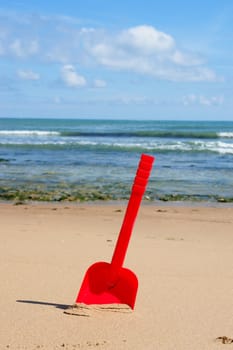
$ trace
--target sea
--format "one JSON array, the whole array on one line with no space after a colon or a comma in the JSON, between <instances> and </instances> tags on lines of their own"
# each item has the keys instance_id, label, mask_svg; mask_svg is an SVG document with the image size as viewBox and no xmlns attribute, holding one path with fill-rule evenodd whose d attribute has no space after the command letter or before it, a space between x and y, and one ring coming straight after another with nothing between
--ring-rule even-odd
<instances>
[{"instance_id":1,"label":"sea","mask_svg":"<svg viewBox=\"0 0 233 350\"><path fill-rule=\"evenodd\" d=\"M134 120L102 120L76 119L0 118L0 200L29 201L68 201L72 202L128 200L137 167L141 154L149 154L156 158L144 198L145 201L174 202L233 203L233 121L212 121Z\"/></svg>"}]
</instances>

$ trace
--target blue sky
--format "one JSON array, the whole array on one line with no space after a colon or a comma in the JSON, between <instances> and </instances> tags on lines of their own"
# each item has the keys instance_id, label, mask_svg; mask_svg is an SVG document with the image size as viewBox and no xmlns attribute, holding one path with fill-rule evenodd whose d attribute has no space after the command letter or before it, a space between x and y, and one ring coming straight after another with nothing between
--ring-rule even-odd
<instances>
[{"instance_id":1,"label":"blue sky","mask_svg":"<svg viewBox=\"0 0 233 350\"><path fill-rule=\"evenodd\" d=\"M209 0L201 1L165 0L161 1L151 0L138 1L134 0L88 0L82 1L76 0L56 1L0 0L0 117L40 117L140 119L233 120L233 0Z\"/></svg>"}]
</instances>

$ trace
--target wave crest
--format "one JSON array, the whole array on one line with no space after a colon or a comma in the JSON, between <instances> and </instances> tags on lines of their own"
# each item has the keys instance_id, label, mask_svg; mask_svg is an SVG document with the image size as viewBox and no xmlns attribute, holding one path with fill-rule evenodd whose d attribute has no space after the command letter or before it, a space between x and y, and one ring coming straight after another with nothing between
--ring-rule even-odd
<instances>
[{"instance_id":1,"label":"wave crest","mask_svg":"<svg viewBox=\"0 0 233 350\"><path fill-rule=\"evenodd\" d=\"M60 134L60 133L55 131L51 131L33 130L0 130L0 135L6 135L25 136L31 136L29 135L36 136L48 136L52 135L55 136L59 136Z\"/></svg>"}]
</instances>

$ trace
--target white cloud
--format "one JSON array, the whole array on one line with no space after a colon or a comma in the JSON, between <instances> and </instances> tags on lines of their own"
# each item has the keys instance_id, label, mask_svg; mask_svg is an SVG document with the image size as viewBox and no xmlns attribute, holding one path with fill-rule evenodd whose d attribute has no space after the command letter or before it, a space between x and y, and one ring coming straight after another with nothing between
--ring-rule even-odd
<instances>
[{"instance_id":1,"label":"white cloud","mask_svg":"<svg viewBox=\"0 0 233 350\"><path fill-rule=\"evenodd\" d=\"M14 54L19 57L23 57L24 55L24 51L22 47L21 41L19 39L15 39L13 43L11 43L9 47L10 49L13 53Z\"/></svg>"},{"instance_id":2,"label":"white cloud","mask_svg":"<svg viewBox=\"0 0 233 350\"><path fill-rule=\"evenodd\" d=\"M22 70L18 70L17 74L20 79L25 80L38 80L40 79L40 75L39 74L29 70L28 71Z\"/></svg>"},{"instance_id":3,"label":"white cloud","mask_svg":"<svg viewBox=\"0 0 233 350\"><path fill-rule=\"evenodd\" d=\"M168 66L163 68L159 71L158 69L154 74L162 79L168 80L176 82L213 82L222 81L222 78L217 76L215 72L208 68L200 66L190 67L177 67L175 66L169 67Z\"/></svg>"},{"instance_id":4,"label":"white cloud","mask_svg":"<svg viewBox=\"0 0 233 350\"><path fill-rule=\"evenodd\" d=\"M129 47L133 48L137 50L143 54L151 54L171 50L175 45L174 39L169 35L160 31L158 31L155 27L144 25L133 27L123 31L120 33L117 39L120 45L125 45Z\"/></svg>"},{"instance_id":5,"label":"white cloud","mask_svg":"<svg viewBox=\"0 0 233 350\"><path fill-rule=\"evenodd\" d=\"M179 49L173 37L160 31L153 27L144 25L130 28L121 32L114 36L108 35L102 36L101 40L92 41L88 48L89 52L93 57L97 63L110 68L121 70L133 71L137 73L146 74L159 79L174 81L207 81L212 82L220 80L214 71L205 66L201 58L189 52L185 52Z\"/></svg>"},{"instance_id":6,"label":"white cloud","mask_svg":"<svg viewBox=\"0 0 233 350\"><path fill-rule=\"evenodd\" d=\"M209 98L204 96L200 96L199 99L200 104L203 105L209 106L216 105L222 105L224 101L224 98L221 96L215 96L209 97Z\"/></svg>"},{"instance_id":7,"label":"white cloud","mask_svg":"<svg viewBox=\"0 0 233 350\"><path fill-rule=\"evenodd\" d=\"M66 66L70 63L81 66L103 67L108 69L133 72L137 74L144 74L160 80L197 82L213 82L221 80L213 70L209 68L200 55L180 48L173 36L150 25L145 24L123 29L116 32L85 26L80 26L80 19L64 16L20 15L13 12L6 13L2 13L1 31L5 34L1 36L0 49L0 55L13 57L17 59L28 59L33 56L34 61L54 63L60 63ZM86 80L76 72L73 68L64 68L62 72L63 81L69 86L75 87L86 85Z\"/></svg>"},{"instance_id":8,"label":"white cloud","mask_svg":"<svg viewBox=\"0 0 233 350\"><path fill-rule=\"evenodd\" d=\"M222 96L211 96L209 97L201 95L190 94L188 95L183 97L182 101L184 105L188 106L189 105L198 105L209 106L213 106L222 105L224 101L224 97Z\"/></svg>"},{"instance_id":9,"label":"white cloud","mask_svg":"<svg viewBox=\"0 0 233 350\"><path fill-rule=\"evenodd\" d=\"M106 81L100 79L96 79L95 81L94 79L94 86L97 88L103 88L107 86L107 85Z\"/></svg>"},{"instance_id":10,"label":"white cloud","mask_svg":"<svg viewBox=\"0 0 233 350\"><path fill-rule=\"evenodd\" d=\"M183 96L182 100L184 105L188 105L196 103L197 99L197 96L194 94L190 94L186 96Z\"/></svg>"},{"instance_id":11,"label":"white cloud","mask_svg":"<svg viewBox=\"0 0 233 350\"><path fill-rule=\"evenodd\" d=\"M176 64L178 65L185 66L189 66L200 65L203 63L202 60L193 54L184 53L177 49L175 49L172 53L170 57L171 61Z\"/></svg>"},{"instance_id":12,"label":"white cloud","mask_svg":"<svg viewBox=\"0 0 233 350\"><path fill-rule=\"evenodd\" d=\"M87 83L85 78L77 73L73 65L64 65L61 70L62 79L63 81L68 87L72 87L73 88L86 86Z\"/></svg>"},{"instance_id":13,"label":"white cloud","mask_svg":"<svg viewBox=\"0 0 233 350\"><path fill-rule=\"evenodd\" d=\"M11 53L19 58L21 58L37 54L39 50L39 45L37 41L36 40L32 40L24 42L21 39L17 38L9 45L9 49Z\"/></svg>"}]
</instances>

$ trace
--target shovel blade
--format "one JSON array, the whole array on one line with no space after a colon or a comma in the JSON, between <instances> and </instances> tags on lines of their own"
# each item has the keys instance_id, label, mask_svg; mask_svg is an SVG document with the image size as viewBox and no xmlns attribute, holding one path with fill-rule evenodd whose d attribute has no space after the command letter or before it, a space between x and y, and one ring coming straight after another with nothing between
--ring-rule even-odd
<instances>
[{"instance_id":1,"label":"shovel blade","mask_svg":"<svg viewBox=\"0 0 233 350\"><path fill-rule=\"evenodd\" d=\"M138 286L138 280L135 274L130 270L122 267L116 272L112 271L111 264L104 262L97 262L89 267L86 273L79 292L75 303L96 304L128 304L133 310L135 302Z\"/></svg>"}]
</instances>

